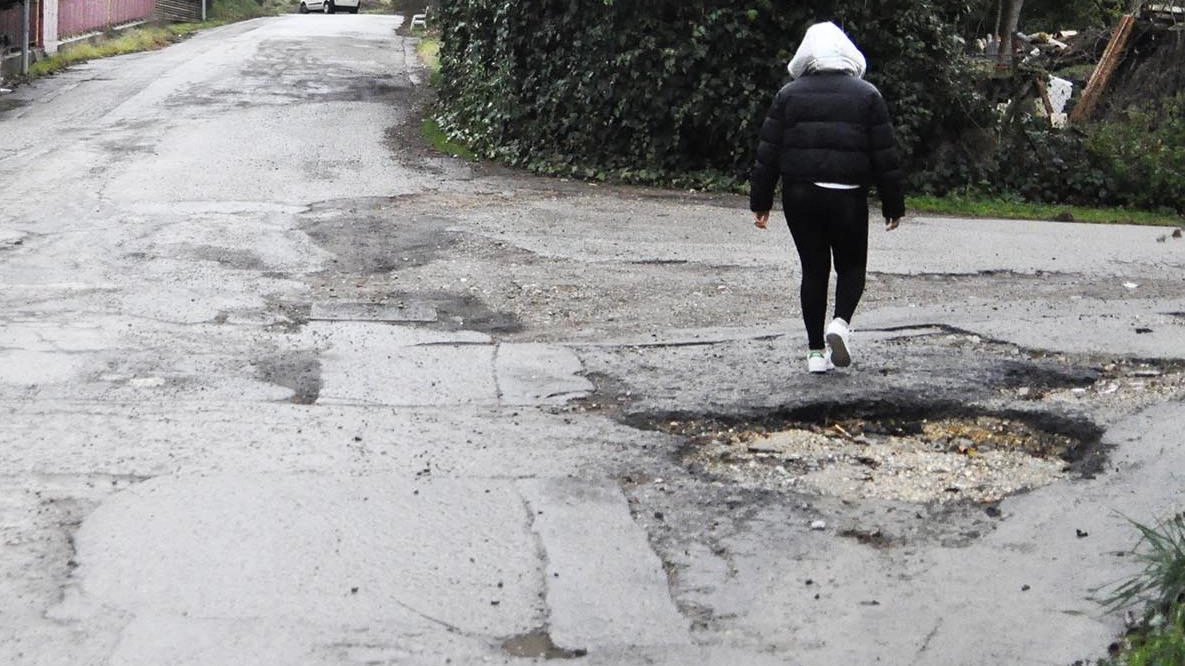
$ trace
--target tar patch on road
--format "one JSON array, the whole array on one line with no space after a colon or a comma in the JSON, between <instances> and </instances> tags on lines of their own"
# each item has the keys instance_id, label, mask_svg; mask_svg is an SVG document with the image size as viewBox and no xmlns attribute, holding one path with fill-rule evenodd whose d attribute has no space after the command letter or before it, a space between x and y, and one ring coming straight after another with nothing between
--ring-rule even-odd
<instances>
[{"instance_id":1,"label":"tar patch on road","mask_svg":"<svg viewBox=\"0 0 1185 666\"><path fill-rule=\"evenodd\" d=\"M400 210L401 203L397 199L377 198L364 198L321 202L312 206L301 216L300 227L317 245L336 257L331 261L339 271L355 274L380 274L428 264L436 260L457 241L457 235L447 229L454 221L438 216L406 213Z\"/></svg>"},{"instance_id":2,"label":"tar patch on road","mask_svg":"<svg viewBox=\"0 0 1185 666\"><path fill-rule=\"evenodd\" d=\"M237 270L247 270L261 272L265 270L267 266L261 257L257 254L248 250L203 245L189 248L191 254L200 260L216 262L222 267Z\"/></svg>"},{"instance_id":3,"label":"tar patch on road","mask_svg":"<svg viewBox=\"0 0 1185 666\"><path fill-rule=\"evenodd\" d=\"M506 639L502 645L503 651L510 656L519 658L548 659L574 659L583 657L587 655L587 649L567 649L556 646L546 629L539 629L531 632Z\"/></svg>"},{"instance_id":4,"label":"tar patch on road","mask_svg":"<svg viewBox=\"0 0 1185 666\"><path fill-rule=\"evenodd\" d=\"M418 299L435 307L438 314L438 326L447 330L467 330L493 334L507 334L521 332L524 328L517 316L512 313L494 311L480 299L468 294L455 294L440 292L416 294Z\"/></svg>"},{"instance_id":5,"label":"tar patch on road","mask_svg":"<svg viewBox=\"0 0 1185 666\"><path fill-rule=\"evenodd\" d=\"M379 320L374 316L336 316L338 310L353 308L360 311L399 309L400 305L424 316L402 317L417 325L445 330L469 330L488 333L516 333L524 329L521 321L512 313L495 311L473 293L438 290L395 290L391 288L401 272L449 259L461 239L461 234L450 230L455 220L437 215L423 214L410 209L411 203L407 197L336 200L315 204L301 215L300 227L319 247L333 255L326 270L312 277L326 288L317 290L327 297L312 305L315 309L332 315L312 318L331 320ZM336 288L342 284L363 285L338 302Z\"/></svg>"},{"instance_id":6,"label":"tar patch on road","mask_svg":"<svg viewBox=\"0 0 1185 666\"><path fill-rule=\"evenodd\" d=\"M300 351L277 357L261 360L255 364L257 377L262 381L292 389L294 393L290 399L292 403L305 405L314 404L318 398L322 387L321 364L313 351Z\"/></svg>"}]
</instances>

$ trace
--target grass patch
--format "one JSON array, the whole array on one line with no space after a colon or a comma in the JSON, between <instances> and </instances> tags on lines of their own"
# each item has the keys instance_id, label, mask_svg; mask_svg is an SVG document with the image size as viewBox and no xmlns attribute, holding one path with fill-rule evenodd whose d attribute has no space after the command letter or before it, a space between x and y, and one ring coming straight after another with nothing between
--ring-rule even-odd
<instances>
[{"instance_id":1,"label":"grass patch","mask_svg":"<svg viewBox=\"0 0 1185 666\"><path fill-rule=\"evenodd\" d=\"M1185 664L1185 614L1179 608L1174 618L1166 624L1152 630L1145 635L1123 655L1117 663L1126 666L1172 666Z\"/></svg>"},{"instance_id":2,"label":"grass patch","mask_svg":"<svg viewBox=\"0 0 1185 666\"><path fill-rule=\"evenodd\" d=\"M1131 224L1155 226L1185 226L1185 218L1171 211L1143 211L1120 208L1101 208L1045 204L1034 204L1001 199L985 199L951 195L946 197L921 196L910 197L907 202L908 209L912 211L976 217L1012 219L1053 220L1118 224Z\"/></svg>"},{"instance_id":3,"label":"grass patch","mask_svg":"<svg viewBox=\"0 0 1185 666\"><path fill-rule=\"evenodd\" d=\"M1132 522L1142 536L1133 552L1143 569L1130 579L1116 586L1104 602L1110 610L1118 610L1138 604L1145 604L1144 620L1122 640L1118 655L1099 663L1106 666L1168 666L1185 664L1185 513L1179 513L1169 519L1153 526Z\"/></svg>"},{"instance_id":4,"label":"grass patch","mask_svg":"<svg viewBox=\"0 0 1185 666\"><path fill-rule=\"evenodd\" d=\"M421 34L419 43L417 45L417 51L421 59L430 73L434 76L439 75L440 65L439 59L440 47L440 41L433 37ZM415 31L419 32L419 28Z\"/></svg>"},{"instance_id":5,"label":"grass patch","mask_svg":"<svg viewBox=\"0 0 1185 666\"><path fill-rule=\"evenodd\" d=\"M421 127L423 136L436 151L471 161L477 160L475 154L468 148L462 144L452 140L445 134L436 121L430 118L424 118Z\"/></svg>"},{"instance_id":6,"label":"grass patch","mask_svg":"<svg viewBox=\"0 0 1185 666\"><path fill-rule=\"evenodd\" d=\"M1135 551L1136 560L1144 567L1141 572L1116 587L1105 603L1111 609L1125 608L1139 602L1147 602L1153 609L1164 613L1171 609L1180 610L1179 605L1185 602L1185 513L1179 513L1156 525L1148 525L1132 521L1141 536Z\"/></svg>"},{"instance_id":7,"label":"grass patch","mask_svg":"<svg viewBox=\"0 0 1185 666\"><path fill-rule=\"evenodd\" d=\"M470 161L476 161L476 155L465 145L449 138L434 119L427 117L422 122L421 129L423 137L436 151ZM429 73L430 83L435 87L439 82L440 65L439 61L440 43L438 38L417 28L413 34L419 37L417 52Z\"/></svg>"},{"instance_id":8,"label":"grass patch","mask_svg":"<svg viewBox=\"0 0 1185 666\"><path fill-rule=\"evenodd\" d=\"M79 43L65 48L53 56L30 65L29 72L30 78L55 73L75 64L95 59L161 48L176 41L181 35L167 27L140 27L126 30L119 35L94 42Z\"/></svg>"}]
</instances>

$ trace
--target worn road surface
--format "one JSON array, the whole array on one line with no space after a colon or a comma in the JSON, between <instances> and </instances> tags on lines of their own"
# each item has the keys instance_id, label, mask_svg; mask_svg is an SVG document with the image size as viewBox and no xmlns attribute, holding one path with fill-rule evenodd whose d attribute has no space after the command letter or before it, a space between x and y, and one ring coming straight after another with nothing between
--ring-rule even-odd
<instances>
[{"instance_id":1,"label":"worn road surface","mask_svg":"<svg viewBox=\"0 0 1185 666\"><path fill-rule=\"evenodd\" d=\"M1180 510L1185 499L1185 242L1158 228L913 217L890 235L874 227L868 293L855 322L855 366L822 378L805 374L791 241L784 228L756 231L741 199L549 181L434 156L415 140L425 75L393 16L293 15L213 29L165 50L92 62L5 95L0 130L0 663L24 666L276 666L525 663L534 658L593 664L754 664L1063 665L1100 656L1123 627L1122 613L1103 611L1100 588L1133 573L1134 520L1151 521ZM1005 420L1067 445L1044 455L1045 480L1018 482L972 428ZM794 430L823 447L815 459L753 439L766 430ZM954 435L909 444L941 419L963 419ZM996 464L1004 480L978 481ZM841 444L865 454L826 453Z\"/></svg>"}]
</instances>

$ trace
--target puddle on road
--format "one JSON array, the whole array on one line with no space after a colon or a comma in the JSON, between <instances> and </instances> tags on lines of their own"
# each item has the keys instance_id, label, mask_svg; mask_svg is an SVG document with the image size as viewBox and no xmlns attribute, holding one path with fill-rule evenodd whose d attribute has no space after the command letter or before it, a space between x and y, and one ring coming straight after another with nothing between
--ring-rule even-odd
<instances>
[{"instance_id":1,"label":"puddle on road","mask_svg":"<svg viewBox=\"0 0 1185 666\"><path fill-rule=\"evenodd\" d=\"M920 503L964 501L991 503L1017 493L1099 471L1104 456L1097 445L1103 431L1092 423L1074 421L1048 414L942 414L936 408L929 417L917 416L926 410L911 409L912 414L865 413L847 418L768 418L762 419L672 418L652 423L652 428L687 438L681 461L694 471L749 487L812 493L850 499L886 499ZM846 412L856 414L863 410L851 409Z\"/></svg>"},{"instance_id":2,"label":"puddle on road","mask_svg":"<svg viewBox=\"0 0 1185 666\"><path fill-rule=\"evenodd\" d=\"M556 646L546 629L539 629L534 631L507 639L502 643L502 649L507 655L520 658L547 659L573 659L587 656L587 649L567 649Z\"/></svg>"}]
</instances>

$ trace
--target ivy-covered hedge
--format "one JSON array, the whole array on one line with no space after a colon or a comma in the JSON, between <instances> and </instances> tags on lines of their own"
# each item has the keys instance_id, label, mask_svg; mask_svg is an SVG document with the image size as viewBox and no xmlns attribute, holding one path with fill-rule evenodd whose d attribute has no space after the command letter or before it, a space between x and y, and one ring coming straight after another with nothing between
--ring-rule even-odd
<instances>
[{"instance_id":1,"label":"ivy-covered hedge","mask_svg":"<svg viewBox=\"0 0 1185 666\"><path fill-rule=\"evenodd\" d=\"M808 24L829 19L843 26L868 57L868 80L879 87L888 101L905 155L918 164L938 145L937 138L960 132L986 106L972 93L960 54L964 48L949 28L967 4L961 0L897 0L772 2L768 0L443 0L438 3L438 24L442 31L440 107L437 118L443 128L482 155L546 173L692 185L742 180L750 165L760 122L777 89L789 79L785 68Z\"/></svg>"},{"instance_id":2,"label":"ivy-covered hedge","mask_svg":"<svg viewBox=\"0 0 1185 666\"><path fill-rule=\"evenodd\" d=\"M1001 120L983 91L1007 100L1043 71L1017 71L1010 81L973 74L954 29L969 8L965 0L801 0L794 3L751 0L439 0L436 25L442 30L439 125L481 155L542 173L692 187L741 186L750 167L758 129L774 93L789 79L785 69L807 25L827 19L842 25L869 59L868 80L880 87L888 103L910 171L912 192L942 194L952 191L1054 203L1102 204L1185 210L1185 150L1185 97L1172 95L1141 110L1062 133L1021 114Z\"/></svg>"}]
</instances>

